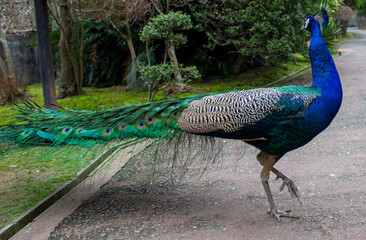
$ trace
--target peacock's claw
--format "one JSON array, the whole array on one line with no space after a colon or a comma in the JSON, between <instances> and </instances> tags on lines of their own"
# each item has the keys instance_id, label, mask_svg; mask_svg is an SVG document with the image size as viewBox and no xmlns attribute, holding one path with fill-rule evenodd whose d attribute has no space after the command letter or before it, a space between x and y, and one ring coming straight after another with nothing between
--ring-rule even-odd
<instances>
[{"instance_id":1,"label":"peacock's claw","mask_svg":"<svg viewBox=\"0 0 366 240\"><path fill-rule=\"evenodd\" d=\"M293 180L283 174L281 174L277 172L277 175L276 180L280 178L284 181L280 187L280 191L281 193L286 185L287 187L289 192L292 198L294 198L296 197L301 205L304 205L304 203L302 199L298 188L293 181Z\"/></svg>"},{"instance_id":2,"label":"peacock's claw","mask_svg":"<svg viewBox=\"0 0 366 240\"><path fill-rule=\"evenodd\" d=\"M282 185L280 187L280 191L282 191L286 185L289 191L292 198L294 198L296 197L301 205L304 205L304 203L302 199L298 188L295 184L290 178L286 177L282 179L283 181Z\"/></svg>"},{"instance_id":3,"label":"peacock's claw","mask_svg":"<svg viewBox=\"0 0 366 240\"><path fill-rule=\"evenodd\" d=\"M269 209L267 212L267 213L273 215L271 216L275 217L278 222L282 221L281 220L281 217L285 217L298 219L301 217L297 216L296 216L289 214L291 211L292 210L280 211L275 208L273 209Z\"/></svg>"}]
</instances>

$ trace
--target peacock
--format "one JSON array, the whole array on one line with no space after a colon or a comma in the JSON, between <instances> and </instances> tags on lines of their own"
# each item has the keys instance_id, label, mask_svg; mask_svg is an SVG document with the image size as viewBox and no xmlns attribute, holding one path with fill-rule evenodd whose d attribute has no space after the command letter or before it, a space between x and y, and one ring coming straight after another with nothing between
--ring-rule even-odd
<instances>
[{"instance_id":1,"label":"peacock","mask_svg":"<svg viewBox=\"0 0 366 240\"><path fill-rule=\"evenodd\" d=\"M114 141L125 143L133 139L171 139L182 133L244 141L260 150L256 158L263 167L260 173L260 177L270 205L269 213L279 221L283 217L295 217L287 211L281 211L277 209L272 196L268 181L271 172L284 181L281 190L286 186L292 196L302 202L298 188L291 179L278 170L274 166L286 153L304 145L329 126L339 110L342 100L342 85L335 64L321 35L321 26L311 14L305 18L303 27L312 34L309 50L313 80L312 86L292 86L261 88L242 91L234 91L223 93L200 95L135 105L128 105L112 109L100 111L80 111L66 110L58 111L46 109L31 103L25 103L25 106L15 106L20 112L16 115L18 124L12 124L0 128L0 146L5 144L28 145L80 145L88 148L98 144ZM328 19L326 12L323 8L323 27L327 27Z\"/></svg>"}]
</instances>

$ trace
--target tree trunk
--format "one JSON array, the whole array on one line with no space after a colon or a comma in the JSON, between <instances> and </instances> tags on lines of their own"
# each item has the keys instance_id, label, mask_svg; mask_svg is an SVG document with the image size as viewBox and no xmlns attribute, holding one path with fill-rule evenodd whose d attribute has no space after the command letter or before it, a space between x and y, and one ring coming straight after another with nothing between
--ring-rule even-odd
<instances>
[{"instance_id":1,"label":"tree trunk","mask_svg":"<svg viewBox=\"0 0 366 240\"><path fill-rule=\"evenodd\" d=\"M7 33L6 32L4 29L0 29L0 41L4 50L5 55L6 59L6 63L9 76L14 80L12 81L16 81L14 66L10 50L7 39L6 38Z\"/></svg>"},{"instance_id":2,"label":"tree trunk","mask_svg":"<svg viewBox=\"0 0 366 240\"><path fill-rule=\"evenodd\" d=\"M10 77L8 73L7 68L1 58L0 59L0 102L5 102L7 103L12 102L18 98L21 98L27 95L25 93L24 91L20 91L17 87L17 85L14 79Z\"/></svg>"},{"instance_id":3,"label":"tree trunk","mask_svg":"<svg viewBox=\"0 0 366 240\"><path fill-rule=\"evenodd\" d=\"M34 0L34 5L36 21L37 35L38 43L40 71L42 84L43 96L44 102L44 106L49 109L57 110L56 85L55 87L54 72L52 62L52 58L50 41L49 32L50 31L49 24L49 20L48 7L47 0Z\"/></svg>"},{"instance_id":4,"label":"tree trunk","mask_svg":"<svg viewBox=\"0 0 366 240\"><path fill-rule=\"evenodd\" d=\"M247 57L241 54L237 54L236 57L236 59L230 67L230 74L232 75L236 75L241 73L247 70L248 69L247 62Z\"/></svg>"},{"instance_id":5,"label":"tree trunk","mask_svg":"<svg viewBox=\"0 0 366 240\"><path fill-rule=\"evenodd\" d=\"M136 53L134 49L133 40L131 34L130 26L128 22L126 24L126 28L127 34L125 34L122 32L120 30L114 23L113 21L109 21L109 22L120 35L122 37L125 39L128 45L129 50L131 58L131 60L134 60L136 57Z\"/></svg>"},{"instance_id":6,"label":"tree trunk","mask_svg":"<svg viewBox=\"0 0 366 240\"><path fill-rule=\"evenodd\" d=\"M126 40L127 42L131 57L132 62L136 57L136 54L134 48L132 38L131 36L127 36Z\"/></svg>"},{"instance_id":7,"label":"tree trunk","mask_svg":"<svg viewBox=\"0 0 366 240\"><path fill-rule=\"evenodd\" d=\"M26 95L25 92L18 89L18 85L16 79L13 61L8 43L6 38L7 30L0 28L0 42L4 50L5 55L6 59L6 65L0 58L0 102L12 102L18 98L22 98Z\"/></svg>"},{"instance_id":8,"label":"tree trunk","mask_svg":"<svg viewBox=\"0 0 366 240\"><path fill-rule=\"evenodd\" d=\"M169 45L167 51L168 55L170 59L173 63L174 71L174 80L178 83L182 84L182 77L180 72L177 58L175 53L175 49L174 45Z\"/></svg>"},{"instance_id":9,"label":"tree trunk","mask_svg":"<svg viewBox=\"0 0 366 240\"><path fill-rule=\"evenodd\" d=\"M60 99L73 96L79 94L77 81L74 67L73 66L73 60L71 54L71 46L72 30L73 22L69 11L68 0L59 0L61 22L63 31L61 31L59 45L59 49L61 64L61 77L59 82L58 93L58 98Z\"/></svg>"},{"instance_id":10,"label":"tree trunk","mask_svg":"<svg viewBox=\"0 0 366 240\"><path fill-rule=\"evenodd\" d=\"M341 33L342 37L346 37L347 35L348 20L342 20L340 21L341 29Z\"/></svg>"},{"instance_id":11,"label":"tree trunk","mask_svg":"<svg viewBox=\"0 0 366 240\"><path fill-rule=\"evenodd\" d=\"M130 26L128 22L127 21L126 27L127 33L127 37L126 35L125 39L127 42L131 57L132 62L136 57L136 53L134 49L133 41L132 39Z\"/></svg>"}]
</instances>

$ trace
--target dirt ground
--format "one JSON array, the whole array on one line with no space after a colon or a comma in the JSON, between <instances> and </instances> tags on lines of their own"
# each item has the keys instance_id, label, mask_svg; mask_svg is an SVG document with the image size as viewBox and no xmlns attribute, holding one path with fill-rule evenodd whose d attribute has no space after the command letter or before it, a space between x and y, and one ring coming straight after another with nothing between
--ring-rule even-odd
<instances>
[{"instance_id":1,"label":"dirt ground","mask_svg":"<svg viewBox=\"0 0 366 240\"><path fill-rule=\"evenodd\" d=\"M239 161L235 157L236 145L226 140L223 155L224 160L218 170L207 171L201 178L187 174L185 178L173 185L168 181L163 181L150 185L146 193L145 189L146 185L141 181L129 182L119 181L117 176L86 201L73 213L67 217L54 229L49 239L361 239L366 239L366 147L365 143L366 129L366 40L345 41L340 47L343 54L335 60L342 80L344 89L344 100L340 112L329 128L304 147L288 153L276 164L277 168L293 179L299 188L305 205L300 205L296 200L292 199L286 189L279 194L281 180L275 181L272 175L270 183L277 207L283 210L291 209L293 214L300 216L300 219L283 218L280 223L266 213L269 206L259 176L261 168L255 157L257 150L250 147ZM310 79L309 75L305 75L298 81L307 83ZM360 35L365 35L365 31L353 30Z\"/></svg>"}]
</instances>

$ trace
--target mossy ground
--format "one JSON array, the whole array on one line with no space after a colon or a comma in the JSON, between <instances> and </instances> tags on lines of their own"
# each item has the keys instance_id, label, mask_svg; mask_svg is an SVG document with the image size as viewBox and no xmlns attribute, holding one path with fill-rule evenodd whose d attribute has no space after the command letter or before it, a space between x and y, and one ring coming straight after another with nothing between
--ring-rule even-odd
<instances>
[{"instance_id":1,"label":"mossy ground","mask_svg":"<svg viewBox=\"0 0 366 240\"><path fill-rule=\"evenodd\" d=\"M84 168L101 152L94 150L90 151L76 147L58 149L46 147L25 147L9 149L5 150L1 145L0 152L0 229L43 199L62 185L76 176L77 172ZM193 89L189 92L180 94L174 97L181 97L203 93L250 89L266 85L298 70L310 64L306 59L298 57L297 64L291 63L284 64L279 67L266 67L253 69L234 77L225 79L219 78L213 78L204 82L188 84ZM58 105L68 108L78 110L99 110L122 106L126 104L135 104L147 102L148 97L146 92L125 92L121 86L108 88L99 89L88 87L84 88L85 94L65 99L58 100ZM31 100L42 106L43 102L41 85L39 84L28 87L28 92L31 96ZM7 115L15 113L11 106L0 106L0 125L5 125L10 123L15 120ZM161 100L167 97L161 92L156 95L156 100Z\"/></svg>"},{"instance_id":2,"label":"mossy ground","mask_svg":"<svg viewBox=\"0 0 366 240\"><path fill-rule=\"evenodd\" d=\"M74 147L71 149L64 148L26 147L22 147L0 152L0 229L36 204L41 200L46 197L69 180L76 176L77 172L86 167L92 160L98 156L101 152L96 150L88 151L79 147Z\"/></svg>"}]
</instances>

